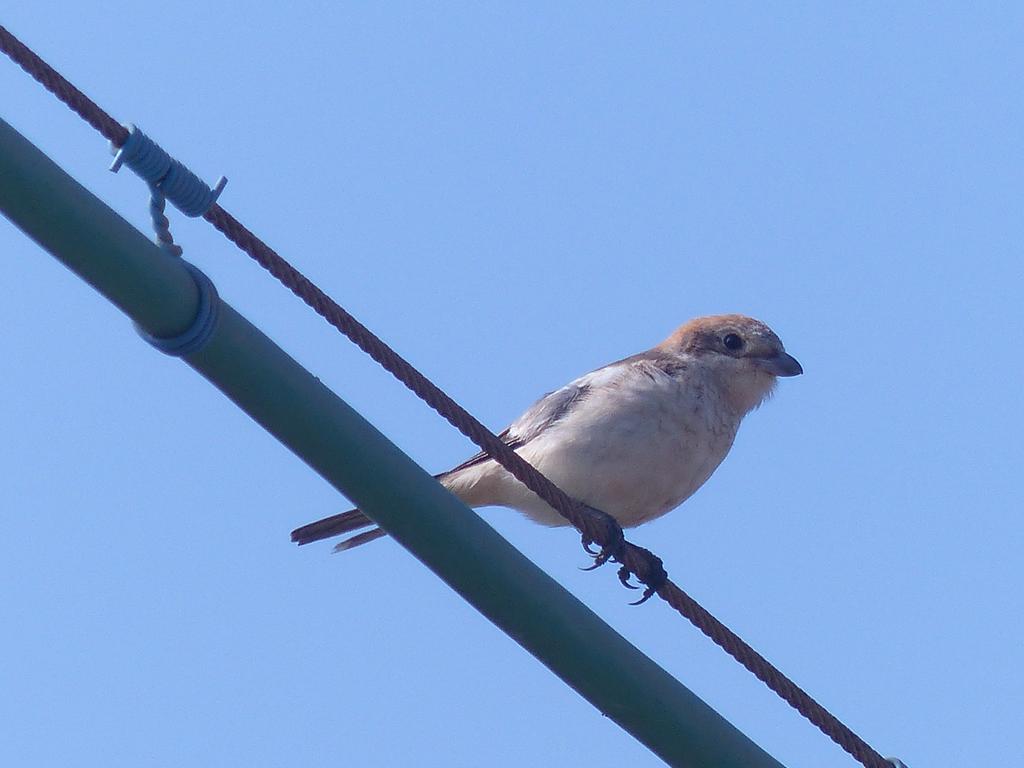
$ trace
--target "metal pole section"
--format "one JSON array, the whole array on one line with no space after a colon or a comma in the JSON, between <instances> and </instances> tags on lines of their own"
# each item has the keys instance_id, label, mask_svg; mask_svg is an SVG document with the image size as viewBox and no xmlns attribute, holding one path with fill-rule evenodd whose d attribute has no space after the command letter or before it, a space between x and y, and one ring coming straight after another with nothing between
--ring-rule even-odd
<instances>
[{"instance_id":1,"label":"metal pole section","mask_svg":"<svg viewBox=\"0 0 1024 768\"><path fill-rule=\"evenodd\" d=\"M358 414L233 309L222 303L219 324L208 344L185 361L359 507L463 597L600 710L671 765L690 768L778 768L782 766L529 561ZM189 326L197 308L197 291L186 270L70 177L28 141L0 119L0 209L17 226L152 334L175 335Z\"/></svg>"}]
</instances>

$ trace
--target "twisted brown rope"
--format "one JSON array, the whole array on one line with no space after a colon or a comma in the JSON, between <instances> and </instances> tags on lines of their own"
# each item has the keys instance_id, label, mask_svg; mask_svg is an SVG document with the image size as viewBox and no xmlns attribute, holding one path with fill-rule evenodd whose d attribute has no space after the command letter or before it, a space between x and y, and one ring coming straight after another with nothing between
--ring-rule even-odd
<instances>
[{"instance_id":1,"label":"twisted brown rope","mask_svg":"<svg viewBox=\"0 0 1024 768\"><path fill-rule=\"evenodd\" d=\"M127 138L129 132L101 108L67 80L0 24L0 48L8 57L94 128L117 146L121 146Z\"/></svg>"},{"instance_id":2,"label":"twisted brown rope","mask_svg":"<svg viewBox=\"0 0 1024 768\"><path fill-rule=\"evenodd\" d=\"M581 503L565 494L475 418L216 203L203 216L223 234L424 401L574 525L586 539L605 547L615 547L619 543ZM628 574L647 584L659 584L655 593L675 609L863 765L869 768L892 768L892 764L670 580L660 571L661 561L646 550L625 541L614 555ZM0 25L0 49L54 95L118 147L128 138L126 129Z\"/></svg>"}]
</instances>

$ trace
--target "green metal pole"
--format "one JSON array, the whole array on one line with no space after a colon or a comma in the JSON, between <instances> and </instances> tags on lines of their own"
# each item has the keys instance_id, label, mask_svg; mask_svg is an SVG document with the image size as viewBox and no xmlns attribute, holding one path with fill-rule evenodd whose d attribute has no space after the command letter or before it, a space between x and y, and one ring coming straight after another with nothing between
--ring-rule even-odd
<instances>
[{"instance_id":1,"label":"green metal pole","mask_svg":"<svg viewBox=\"0 0 1024 768\"><path fill-rule=\"evenodd\" d=\"M671 765L690 768L782 768L780 764L626 640L514 548L358 414L233 309L222 303L219 323L207 346L185 360L361 509L462 596L601 711ZM0 209L17 226L152 334L173 335L189 327L197 307L197 291L186 270L70 177L27 140L0 119Z\"/></svg>"}]
</instances>

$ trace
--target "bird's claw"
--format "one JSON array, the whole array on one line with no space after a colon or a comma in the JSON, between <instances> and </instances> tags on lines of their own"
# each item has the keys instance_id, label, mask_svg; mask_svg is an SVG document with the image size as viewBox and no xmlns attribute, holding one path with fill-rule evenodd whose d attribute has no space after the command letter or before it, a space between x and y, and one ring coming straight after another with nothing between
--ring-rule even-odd
<instances>
[{"instance_id":1,"label":"bird's claw","mask_svg":"<svg viewBox=\"0 0 1024 768\"><path fill-rule=\"evenodd\" d=\"M590 507L585 507L588 520L591 524L590 531L582 533L582 547L595 560L590 566L580 569L586 571L594 570L612 560L621 564L617 573L620 583L626 588L635 590L641 588L629 582L632 576L645 587L639 600L629 604L638 606L650 599L669 579L660 559L648 550L626 543L622 530L616 520L606 513ZM595 551L591 544L600 544L600 551ZM630 565L626 565L628 548Z\"/></svg>"},{"instance_id":2,"label":"bird's claw","mask_svg":"<svg viewBox=\"0 0 1024 768\"><path fill-rule=\"evenodd\" d=\"M625 544L625 539L621 528L615 519L606 513L591 507L584 507L593 532L587 531L582 534L582 545L584 549L594 560L592 565L581 570L588 571L598 568L611 560L620 560ZM596 551L590 546L595 543L600 545L600 550Z\"/></svg>"},{"instance_id":3,"label":"bird's claw","mask_svg":"<svg viewBox=\"0 0 1024 768\"><path fill-rule=\"evenodd\" d=\"M640 598L636 601L629 603L630 606L638 606L644 603L652 597L656 593L656 589L651 587L647 587Z\"/></svg>"},{"instance_id":4,"label":"bird's claw","mask_svg":"<svg viewBox=\"0 0 1024 768\"><path fill-rule=\"evenodd\" d=\"M605 564L610 560L616 559L616 552L608 549L602 548L599 552L595 552L588 547L585 542L584 549L593 557L594 561L590 566L580 568L585 572L594 570Z\"/></svg>"},{"instance_id":5,"label":"bird's claw","mask_svg":"<svg viewBox=\"0 0 1024 768\"><path fill-rule=\"evenodd\" d=\"M636 590L641 588L629 582L629 580L633 574L624 564L618 571L618 577L622 585L629 589ZM634 606L641 605L653 596L660 584L647 585L640 598L636 601L629 603L629 605Z\"/></svg>"},{"instance_id":6,"label":"bird's claw","mask_svg":"<svg viewBox=\"0 0 1024 768\"><path fill-rule=\"evenodd\" d=\"M626 588L634 590L639 589L639 587L630 583L629 580L632 574L624 564L619 570L617 574L621 584Z\"/></svg>"},{"instance_id":7,"label":"bird's claw","mask_svg":"<svg viewBox=\"0 0 1024 768\"><path fill-rule=\"evenodd\" d=\"M636 563L637 567L633 574L645 587L640 599L630 605L639 605L644 603L652 597L668 580L668 575L664 568L662 560L648 550L639 547L631 546L631 554L640 562ZM632 574L627 571L625 578ZM620 580L624 579L620 570ZM624 565L622 570L627 570Z\"/></svg>"}]
</instances>

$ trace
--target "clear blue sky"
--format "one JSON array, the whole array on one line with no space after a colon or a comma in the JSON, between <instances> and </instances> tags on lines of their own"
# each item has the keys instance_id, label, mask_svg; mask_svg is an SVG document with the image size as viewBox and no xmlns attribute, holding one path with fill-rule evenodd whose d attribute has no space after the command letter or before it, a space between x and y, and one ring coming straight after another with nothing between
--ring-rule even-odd
<instances>
[{"instance_id":1,"label":"clear blue sky","mask_svg":"<svg viewBox=\"0 0 1024 768\"><path fill-rule=\"evenodd\" d=\"M136 122L206 178L230 177L222 203L491 426L500 429L538 395L590 369L653 344L690 316L737 310L769 321L807 370L746 422L727 462L683 509L630 534L662 555L676 580L877 748L912 766L1014 765L1024 709L1021 489L1021 212L1024 15L1019 6L918 3L679 9L669 4L456 5L295 3L251 5L184 1L171 6L85 7L76 3L8 3L0 20L119 119ZM660 764L389 540L340 557L288 543L292 526L349 507L345 500L184 365L150 351L118 312L2 220L3 258L0 496L0 764L36 766L651 766ZM789 768L854 766L850 759L662 603L631 609L612 572L580 573L585 560L571 531L542 530L500 509L483 511L496 529ZM230 301L426 467L441 471L474 448L204 224L172 215L174 235ZM137 226L147 228L145 188L131 174L109 175L103 140L10 63L0 60L1 115Z\"/></svg>"}]
</instances>

